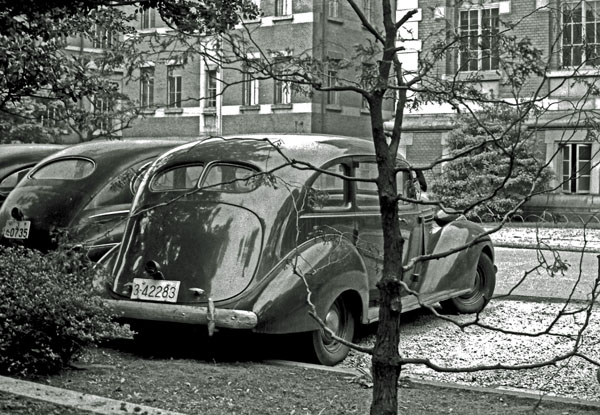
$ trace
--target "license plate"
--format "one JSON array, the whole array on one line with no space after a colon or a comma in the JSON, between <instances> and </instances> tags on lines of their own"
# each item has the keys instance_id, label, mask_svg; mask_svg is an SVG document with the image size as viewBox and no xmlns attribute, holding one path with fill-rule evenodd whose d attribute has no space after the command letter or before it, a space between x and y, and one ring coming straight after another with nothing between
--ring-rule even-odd
<instances>
[{"instance_id":1,"label":"license plate","mask_svg":"<svg viewBox=\"0 0 600 415\"><path fill-rule=\"evenodd\" d=\"M8 220L3 229L3 234L5 238L16 239L27 239L29 235L31 221L17 221L12 219Z\"/></svg>"},{"instance_id":2,"label":"license plate","mask_svg":"<svg viewBox=\"0 0 600 415\"><path fill-rule=\"evenodd\" d=\"M177 301L178 293L181 281L161 280L134 278L132 288L131 299L135 299L152 301L169 302L175 303Z\"/></svg>"}]
</instances>

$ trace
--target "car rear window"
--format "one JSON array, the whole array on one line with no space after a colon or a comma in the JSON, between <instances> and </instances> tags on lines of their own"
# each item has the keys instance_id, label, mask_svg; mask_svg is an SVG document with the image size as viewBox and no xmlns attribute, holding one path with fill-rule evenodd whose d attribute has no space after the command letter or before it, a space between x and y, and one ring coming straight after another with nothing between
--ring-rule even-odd
<instances>
[{"instance_id":1,"label":"car rear window","mask_svg":"<svg viewBox=\"0 0 600 415\"><path fill-rule=\"evenodd\" d=\"M215 164L209 167L201 186L206 190L227 192L232 193L239 193L248 192L256 188L258 184L256 179L256 171L250 167L231 164Z\"/></svg>"},{"instance_id":2,"label":"car rear window","mask_svg":"<svg viewBox=\"0 0 600 415\"><path fill-rule=\"evenodd\" d=\"M151 182L150 189L153 191L167 191L186 190L196 188L204 167L203 165L181 165L158 173Z\"/></svg>"},{"instance_id":3,"label":"car rear window","mask_svg":"<svg viewBox=\"0 0 600 415\"><path fill-rule=\"evenodd\" d=\"M94 171L95 167L94 163L88 159L78 158L71 158L69 159L63 159L52 161L44 165L37 169L32 173L31 178L36 179L51 179L74 180L80 180L90 175Z\"/></svg>"}]
</instances>

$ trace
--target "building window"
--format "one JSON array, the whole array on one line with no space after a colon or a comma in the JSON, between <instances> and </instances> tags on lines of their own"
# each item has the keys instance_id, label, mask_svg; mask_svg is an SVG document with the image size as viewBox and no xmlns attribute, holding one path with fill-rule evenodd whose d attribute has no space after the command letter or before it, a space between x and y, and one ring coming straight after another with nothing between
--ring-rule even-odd
<instances>
[{"instance_id":1,"label":"building window","mask_svg":"<svg viewBox=\"0 0 600 415\"><path fill-rule=\"evenodd\" d=\"M177 65L171 65L167 67L167 106L170 108L181 108L182 92L182 67Z\"/></svg>"},{"instance_id":2,"label":"building window","mask_svg":"<svg viewBox=\"0 0 600 415\"><path fill-rule=\"evenodd\" d=\"M100 25L96 24L94 29L93 36L93 47L98 48L107 49L112 47L113 43L113 37L112 32Z\"/></svg>"},{"instance_id":3,"label":"building window","mask_svg":"<svg viewBox=\"0 0 600 415\"><path fill-rule=\"evenodd\" d=\"M148 29L153 28L156 26L155 19L155 10L151 8L147 8L142 11L141 16L141 29Z\"/></svg>"},{"instance_id":4,"label":"building window","mask_svg":"<svg viewBox=\"0 0 600 415\"><path fill-rule=\"evenodd\" d=\"M291 82L277 79L274 82L275 87L274 88L274 104L291 104Z\"/></svg>"},{"instance_id":5,"label":"building window","mask_svg":"<svg viewBox=\"0 0 600 415\"><path fill-rule=\"evenodd\" d=\"M58 127L61 115L59 110L56 106L48 105L45 110L41 113L40 117L40 121L42 126L47 128L51 128Z\"/></svg>"},{"instance_id":6,"label":"building window","mask_svg":"<svg viewBox=\"0 0 600 415\"><path fill-rule=\"evenodd\" d=\"M372 4L371 0L363 0L362 6L362 10L365 16L366 20L370 22L371 21L372 9Z\"/></svg>"},{"instance_id":7,"label":"building window","mask_svg":"<svg viewBox=\"0 0 600 415\"><path fill-rule=\"evenodd\" d=\"M242 93L242 103L246 106L250 106L259 105L259 79L254 79L252 73L248 72L247 68L243 74Z\"/></svg>"},{"instance_id":8,"label":"building window","mask_svg":"<svg viewBox=\"0 0 600 415\"><path fill-rule=\"evenodd\" d=\"M460 19L459 70L463 71L494 70L499 68L499 54L497 37L499 32L499 9L495 7L478 9L460 10Z\"/></svg>"},{"instance_id":9,"label":"building window","mask_svg":"<svg viewBox=\"0 0 600 415\"><path fill-rule=\"evenodd\" d=\"M154 105L154 70L153 66L148 68L141 68L140 89L140 102L142 107L145 108L150 107Z\"/></svg>"},{"instance_id":10,"label":"building window","mask_svg":"<svg viewBox=\"0 0 600 415\"><path fill-rule=\"evenodd\" d=\"M579 1L575 2L565 2L562 6L562 65L565 67L575 67L583 65L597 65L600 61L598 54L600 51L600 1Z\"/></svg>"},{"instance_id":11,"label":"building window","mask_svg":"<svg viewBox=\"0 0 600 415\"><path fill-rule=\"evenodd\" d=\"M108 96L95 96L92 101L94 116L94 126L96 130L106 131L110 131L112 128L112 116L114 109L114 102L112 98Z\"/></svg>"},{"instance_id":12,"label":"building window","mask_svg":"<svg viewBox=\"0 0 600 415\"><path fill-rule=\"evenodd\" d=\"M567 144L562 146L562 190L566 193L590 193L591 166L591 159L592 153L591 144Z\"/></svg>"},{"instance_id":13,"label":"building window","mask_svg":"<svg viewBox=\"0 0 600 415\"><path fill-rule=\"evenodd\" d=\"M332 105L339 105L339 91L335 90L328 90L327 93L327 104ZM327 87L332 87L337 86L338 82L337 81L337 72L333 70L329 70L327 74Z\"/></svg>"},{"instance_id":14,"label":"building window","mask_svg":"<svg viewBox=\"0 0 600 415\"><path fill-rule=\"evenodd\" d=\"M216 107L217 101L217 69L210 69L206 71L206 98L205 107L209 107L212 108Z\"/></svg>"},{"instance_id":15,"label":"building window","mask_svg":"<svg viewBox=\"0 0 600 415\"><path fill-rule=\"evenodd\" d=\"M275 16L287 16L292 15L292 0L275 0Z\"/></svg>"},{"instance_id":16,"label":"building window","mask_svg":"<svg viewBox=\"0 0 600 415\"><path fill-rule=\"evenodd\" d=\"M329 0L328 4L329 8L328 9L329 17L338 18L340 17L340 1L338 0Z\"/></svg>"}]
</instances>

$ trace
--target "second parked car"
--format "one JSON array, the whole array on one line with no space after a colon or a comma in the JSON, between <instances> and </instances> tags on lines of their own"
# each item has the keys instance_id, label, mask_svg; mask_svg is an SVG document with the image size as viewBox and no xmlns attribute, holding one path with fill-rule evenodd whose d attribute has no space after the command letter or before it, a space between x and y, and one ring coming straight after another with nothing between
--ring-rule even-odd
<instances>
[{"instance_id":1,"label":"second parked car","mask_svg":"<svg viewBox=\"0 0 600 415\"><path fill-rule=\"evenodd\" d=\"M8 195L33 166L46 157L60 150L65 148L65 145L53 144L5 144L0 146L0 206Z\"/></svg>"},{"instance_id":2,"label":"second parked car","mask_svg":"<svg viewBox=\"0 0 600 415\"><path fill-rule=\"evenodd\" d=\"M109 249L120 241L134 193L132 187L134 181L141 169L148 166L159 154L184 142L181 141L149 140L103 140L74 145L54 154L32 169L8 196L0 211L0 226L3 244L19 244L44 251L55 248L59 242L84 245L91 259L96 260Z\"/></svg>"}]
</instances>

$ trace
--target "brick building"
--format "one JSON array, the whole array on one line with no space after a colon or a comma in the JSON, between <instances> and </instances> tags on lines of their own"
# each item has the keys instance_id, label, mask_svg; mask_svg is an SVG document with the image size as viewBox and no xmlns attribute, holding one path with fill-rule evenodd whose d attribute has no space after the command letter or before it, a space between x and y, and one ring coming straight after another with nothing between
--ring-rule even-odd
<instances>
[{"instance_id":1,"label":"brick building","mask_svg":"<svg viewBox=\"0 0 600 415\"><path fill-rule=\"evenodd\" d=\"M142 115L121 132L123 137L197 137L212 134L227 134L265 132L320 133L370 137L369 113L359 95L352 92L315 92L311 94L299 93L287 84L269 79L259 80L245 79L242 71L220 68L208 59L189 59L186 63L176 62L167 55L159 55L140 67L132 76L140 81L121 82L121 90L143 106ZM349 54L354 45L365 40L368 34L346 1L340 0L263 0L258 4L263 14L255 20L245 22L246 28L264 51L282 51L289 49L293 53L309 53L319 59L340 59ZM138 16L137 29L140 34L160 33L168 29L155 10L150 9ZM380 5L374 0L361 0L362 9L373 19L381 19ZM384 116L389 119L393 114L389 110Z\"/></svg>"},{"instance_id":2,"label":"brick building","mask_svg":"<svg viewBox=\"0 0 600 415\"><path fill-rule=\"evenodd\" d=\"M555 217L595 214L600 202L600 145L595 137L595 113L600 106L598 95L589 93L597 84L598 69L593 55L600 48L600 1L558 0L521 0L501 1L479 0L464 1L454 0L419 0L420 21L417 29L423 54L435 39L432 35L453 29L466 34L474 41L448 54L434 67L434 76L465 79L476 72L479 78L474 84L483 91L489 91L495 97L511 100L511 91L501 82L503 74L499 69L500 55L489 46L495 30L507 30L519 39L530 39L534 46L543 51L543 59L549 63L545 75L531 80L523 93L545 98L542 104L549 110L529 128L535 128L541 157L545 157L556 176L552 184L557 189L550 194L536 197L527 205L526 214L540 214L545 211L555 212ZM451 128L454 112L451 107L430 107L407 116L401 151L415 164L429 163L443 154L445 140ZM513 28L505 23L515 23Z\"/></svg>"}]
</instances>

